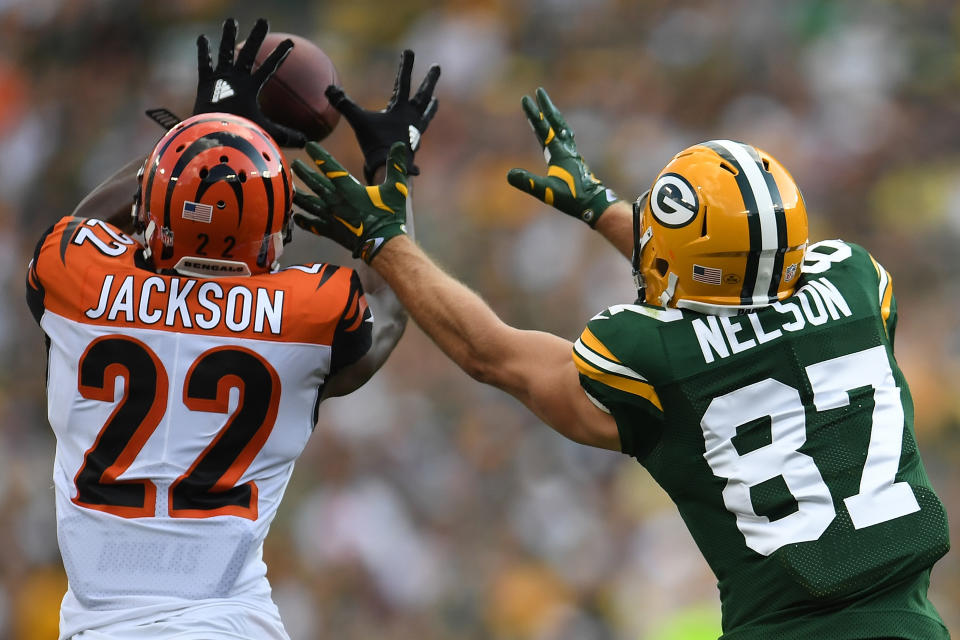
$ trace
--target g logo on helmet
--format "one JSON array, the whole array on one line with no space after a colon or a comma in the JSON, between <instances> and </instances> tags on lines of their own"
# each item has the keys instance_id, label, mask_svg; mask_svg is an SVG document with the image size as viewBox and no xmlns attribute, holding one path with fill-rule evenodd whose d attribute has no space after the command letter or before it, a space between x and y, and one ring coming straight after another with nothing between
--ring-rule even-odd
<instances>
[{"instance_id":1,"label":"g logo on helmet","mask_svg":"<svg viewBox=\"0 0 960 640\"><path fill-rule=\"evenodd\" d=\"M687 180L678 174L674 173L665 173L659 177L651 192L650 203L651 212L658 221L665 227L674 228L682 227L690 223L696 216L699 210L699 201L696 192Z\"/></svg>"}]
</instances>

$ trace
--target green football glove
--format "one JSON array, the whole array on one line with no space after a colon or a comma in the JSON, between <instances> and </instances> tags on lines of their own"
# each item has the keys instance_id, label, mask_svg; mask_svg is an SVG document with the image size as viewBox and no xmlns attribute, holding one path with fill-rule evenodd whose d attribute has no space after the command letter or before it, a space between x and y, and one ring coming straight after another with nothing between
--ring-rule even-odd
<instances>
[{"instance_id":1,"label":"green football glove","mask_svg":"<svg viewBox=\"0 0 960 640\"><path fill-rule=\"evenodd\" d=\"M369 263L389 239L405 233L407 185L406 162L407 150L404 142L393 143L387 156L385 181L382 185L363 186L316 142L308 142L305 149L313 160L315 169L298 159L293 162L292 170L316 195L297 192L293 200L304 212L294 212L294 221L301 227L317 235L328 237L351 251L354 258L358 257Z\"/></svg>"},{"instance_id":2,"label":"green football glove","mask_svg":"<svg viewBox=\"0 0 960 640\"><path fill-rule=\"evenodd\" d=\"M536 92L537 103L527 95L522 98L522 107L543 149L548 166L546 176L538 176L520 168L511 169L507 175L508 183L571 216L582 220L592 227L608 207L617 200L617 196L595 177L577 150L573 132L551 101L545 90L539 87Z\"/></svg>"}]
</instances>

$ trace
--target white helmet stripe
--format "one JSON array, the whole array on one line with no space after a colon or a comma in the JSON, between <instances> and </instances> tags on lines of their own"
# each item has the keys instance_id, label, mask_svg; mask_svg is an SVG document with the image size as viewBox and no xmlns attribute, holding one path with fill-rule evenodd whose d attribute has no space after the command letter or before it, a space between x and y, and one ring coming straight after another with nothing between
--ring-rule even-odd
<instances>
[{"instance_id":1,"label":"white helmet stripe","mask_svg":"<svg viewBox=\"0 0 960 640\"><path fill-rule=\"evenodd\" d=\"M775 272L775 261L779 247L776 215L773 199L759 163L744 144L729 140L714 140L713 143L722 147L734 158L747 179L757 206L757 210L760 226L761 251L753 291L752 304L767 304L769 300L769 293Z\"/></svg>"}]
</instances>

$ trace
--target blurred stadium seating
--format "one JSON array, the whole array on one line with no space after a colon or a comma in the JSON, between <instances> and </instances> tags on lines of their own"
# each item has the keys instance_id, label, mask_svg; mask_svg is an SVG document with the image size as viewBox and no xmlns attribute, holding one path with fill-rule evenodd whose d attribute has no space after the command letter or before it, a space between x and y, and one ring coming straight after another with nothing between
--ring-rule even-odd
<instances>
[{"instance_id":1,"label":"blurred stadium seating","mask_svg":"<svg viewBox=\"0 0 960 640\"><path fill-rule=\"evenodd\" d=\"M919 442L930 475L953 518L954 541L960 519L960 131L960 6L946 1L834 3L827 0L699 2L620 0L429 0L324 2L285 0L261 5L273 29L311 37L334 58L348 94L367 107L382 105L390 92L400 48L416 49L418 80L431 62L441 62L440 108L417 157L423 174L416 182L417 232L422 245L483 295L509 323L574 337L595 311L634 298L628 264L578 222L556 214L505 184L509 167L541 168L543 162L519 106L520 97L542 84L567 116L594 171L625 198L639 194L676 150L703 139L726 137L748 141L771 152L790 169L805 195L814 239L841 237L867 246L893 275L899 303L898 356L914 391ZM565 442L505 395L478 385L457 371L412 324L390 362L359 394L330 402L297 469L265 549L277 600L293 638L596 640L661 638L699 640L719 631L716 585L670 502L631 459ZM39 234L115 168L148 150L161 132L142 112L158 105L189 116L195 88L195 36L204 32L216 42L223 17L236 16L244 34L258 16L249 3L216 0L143 3L118 0L0 0L0 389L0 624L0 638L51 638L64 583L57 550L51 473L54 441L45 417L43 341L23 302L24 270ZM931 595L954 635L960 634L960 561L955 550L934 569ZM350 260L333 245L299 233L285 258L293 261ZM362 159L343 123L326 145L356 172Z\"/></svg>"}]
</instances>

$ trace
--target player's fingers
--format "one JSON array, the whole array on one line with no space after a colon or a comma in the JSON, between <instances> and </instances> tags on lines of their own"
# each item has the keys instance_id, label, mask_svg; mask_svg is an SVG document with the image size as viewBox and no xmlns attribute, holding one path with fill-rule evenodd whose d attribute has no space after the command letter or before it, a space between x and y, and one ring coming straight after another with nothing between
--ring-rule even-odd
<instances>
[{"instance_id":1,"label":"player's fingers","mask_svg":"<svg viewBox=\"0 0 960 640\"><path fill-rule=\"evenodd\" d=\"M304 211L302 212L294 211L294 215L300 214L301 215L312 216L326 209L328 205L322 197L312 194L298 192L294 194L293 203L298 207Z\"/></svg>"},{"instance_id":2,"label":"player's fingers","mask_svg":"<svg viewBox=\"0 0 960 640\"><path fill-rule=\"evenodd\" d=\"M261 85L277 70L293 49L295 43L290 39L286 39L279 43L276 47L257 69L253 76L257 82Z\"/></svg>"},{"instance_id":3,"label":"player's fingers","mask_svg":"<svg viewBox=\"0 0 960 640\"><path fill-rule=\"evenodd\" d=\"M507 180L510 185L520 190L533 196L549 205L553 205L554 197L554 190L549 186L547 178L533 174L523 169L514 168L510 170L507 175Z\"/></svg>"},{"instance_id":4,"label":"player's fingers","mask_svg":"<svg viewBox=\"0 0 960 640\"><path fill-rule=\"evenodd\" d=\"M312 233L319 235L324 235L324 231L328 226L327 220L319 216L295 212L293 215L294 222L300 227Z\"/></svg>"},{"instance_id":5,"label":"player's fingers","mask_svg":"<svg viewBox=\"0 0 960 640\"><path fill-rule=\"evenodd\" d=\"M315 167L311 167L299 159L295 159L292 165L292 169L295 175L301 179L308 188L322 198L329 197L335 191L335 187L329 178L324 175L326 170L323 164L317 164L315 159Z\"/></svg>"},{"instance_id":6,"label":"player's fingers","mask_svg":"<svg viewBox=\"0 0 960 640\"><path fill-rule=\"evenodd\" d=\"M557 135L568 135L570 130L560 111L555 106L552 102L547 93L543 88L537 88L536 93L537 101L545 119L554 130Z\"/></svg>"},{"instance_id":7,"label":"player's fingers","mask_svg":"<svg viewBox=\"0 0 960 640\"><path fill-rule=\"evenodd\" d=\"M237 28L237 22L232 17L224 21L219 49L218 61L216 71L221 71L227 69L233 65Z\"/></svg>"},{"instance_id":8,"label":"player's fingers","mask_svg":"<svg viewBox=\"0 0 960 640\"><path fill-rule=\"evenodd\" d=\"M439 65L435 64L431 66L413 98L410 102L420 111L430 104L436 84L440 76L441 70Z\"/></svg>"},{"instance_id":9,"label":"player's fingers","mask_svg":"<svg viewBox=\"0 0 960 640\"><path fill-rule=\"evenodd\" d=\"M386 166L385 185L403 185L403 189L398 188L405 193L405 188L407 172L407 152L405 143L401 142L394 142L389 151Z\"/></svg>"},{"instance_id":10,"label":"player's fingers","mask_svg":"<svg viewBox=\"0 0 960 640\"><path fill-rule=\"evenodd\" d=\"M199 80L203 81L211 75L213 70L209 50L209 42L205 35L201 34L197 40L198 74Z\"/></svg>"},{"instance_id":11,"label":"player's fingers","mask_svg":"<svg viewBox=\"0 0 960 640\"><path fill-rule=\"evenodd\" d=\"M362 109L348 97L340 86L336 85L330 85L325 89L325 94L330 104L346 118L351 125L355 124L355 120L358 116L362 116Z\"/></svg>"},{"instance_id":12,"label":"player's fingers","mask_svg":"<svg viewBox=\"0 0 960 640\"><path fill-rule=\"evenodd\" d=\"M521 101L522 108L541 145L544 146L553 140L554 134L549 123L545 119L537 104L530 97L525 95Z\"/></svg>"},{"instance_id":13,"label":"player's fingers","mask_svg":"<svg viewBox=\"0 0 960 640\"><path fill-rule=\"evenodd\" d=\"M535 176L526 170L518 168L513 168L507 172L507 180L510 185L518 189L527 193L533 194Z\"/></svg>"},{"instance_id":14,"label":"player's fingers","mask_svg":"<svg viewBox=\"0 0 960 640\"><path fill-rule=\"evenodd\" d=\"M264 19L260 18L256 22L250 34L245 41L236 58L236 67L244 73L250 73L257 53L259 50L268 31L268 22Z\"/></svg>"},{"instance_id":15,"label":"player's fingers","mask_svg":"<svg viewBox=\"0 0 960 640\"><path fill-rule=\"evenodd\" d=\"M409 49L404 49L401 54L401 60L395 82L393 94L387 108L388 110L394 106L399 102L406 102L409 98L411 74L414 62L414 52Z\"/></svg>"},{"instance_id":16,"label":"player's fingers","mask_svg":"<svg viewBox=\"0 0 960 640\"><path fill-rule=\"evenodd\" d=\"M352 177L346 169L328 152L317 142L308 142L306 145L306 150L316 166L325 176L331 180L344 177ZM330 187L334 187L331 182Z\"/></svg>"},{"instance_id":17,"label":"player's fingers","mask_svg":"<svg viewBox=\"0 0 960 640\"><path fill-rule=\"evenodd\" d=\"M423 113L418 127L421 134L424 132L436 113L438 108L438 99L434 96L430 101Z\"/></svg>"}]
</instances>

